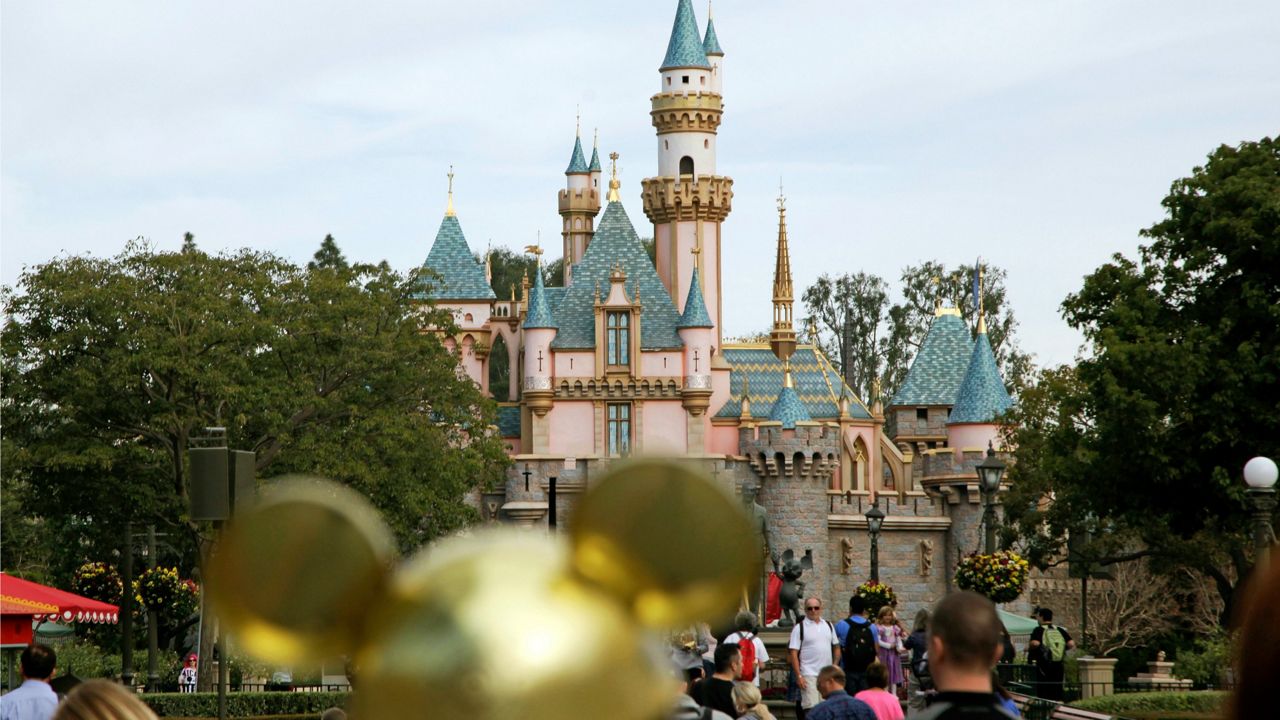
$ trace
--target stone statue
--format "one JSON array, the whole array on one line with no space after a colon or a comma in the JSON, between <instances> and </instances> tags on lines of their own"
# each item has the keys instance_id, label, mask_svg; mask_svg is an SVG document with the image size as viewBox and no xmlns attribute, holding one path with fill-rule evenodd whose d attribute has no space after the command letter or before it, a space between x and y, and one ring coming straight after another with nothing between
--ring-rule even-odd
<instances>
[{"instance_id":1,"label":"stone statue","mask_svg":"<svg viewBox=\"0 0 1280 720\"><path fill-rule=\"evenodd\" d=\"M850 573L853 562L854 543L849 537L845 536L840 538L841 550L841 574L848 575Z\"/></svg>"},{"instance_id":2,"label":"stone statue","mask_svg":"<svg viewBox=\"0 0 1280 720\"><path fill-rule=\"evenodd\" d=\"M1157 652L1157 662L1165 662L1167 655L1165 651L1162 650Z\"/></svg>"},{"instance_id":3,"label":"stone statue","mask_svg":"<svg viewBox=\"0 0 1280 720\"><path fill-rule=\"evenodd\" d=\"M494 524L498 522L498 514L499 506L497 502L493 501L489 501L487 504L488 514L488 524Z\"/></svg>"},{"instance_id":4,"label":"stone statue","mask_svg":"<svg viewBox=\"0 0 1280 720\"><path fill-rule=\"evenodd\" d=\"M792 627L803 618L802 606L805 584L799 580L804 571L813 568L812 550L807 549L803 558L797 559L793 550L789 549L781 555L781 562L776 554L772 556L775 573L783 580L779 593L779 603L782 614L777 626L784 629Z\"/></svg>"},{"instance_id":5,"label":"stone statue","mask_svg":"<svg viewBox=\"0 0 1280 720\"><path fill-rule=\"evenodd\" d=\"M934 545L934 541L930 539L922 539L920 542L920 575L926 577L930 575L933 562Z\"/></svg>"},{"instance_id":6,"label":"stone statue","mask_svg":"<svg viewBox=\"0 0 1280 720\"><path fill-rule=\"evenodd\" d=\"M752 483L744 483L742 490L742 497L747 513L751 516L753 525L759 535L761 557L768 560L771 556L768 529L767 511L758 501L760 485ZM764 617L766 602L765 598L768 582L767 572L762 571L758 588L753 589L748 593L752 596L749 601L753 600L760 618Z\"/></svg>"}]
</instances>

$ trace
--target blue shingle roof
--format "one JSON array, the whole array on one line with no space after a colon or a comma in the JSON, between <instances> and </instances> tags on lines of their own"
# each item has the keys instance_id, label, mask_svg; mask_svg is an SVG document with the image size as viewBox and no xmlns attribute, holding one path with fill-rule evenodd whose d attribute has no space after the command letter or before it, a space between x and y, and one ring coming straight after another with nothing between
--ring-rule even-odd
<instances>
[{"instance_id":1,"label":"blue shingle roof","mask_svg":"<svg viewBox=\"0 0 1280 720\"><path fill-rule=\"evenodd\" d=\"M982 332L977 336L966 372L956 397L948 423L989 423L1010 408L1013 404L999 373L987 334Z\"/></svg>"},{"instance_id":2,"label":"blue shingle roof","mask_svg":"<svg viewBox=\"0 0 1280 720\"><path fill-rule=\"evenodd\" d=\"M709 56L714 55L719 55L723 57L724 53L720 46L716 32L715 32L713 20L709 16L703 44L704 53Z\"/></svg>"},{"instance_id":3,"label":"blue shingle roof","mask_svg":"<svg viewBox=\"0 0 1280 720\"><path fill-rule=\"evenodd\" d=\"M714 327L707 312L697 268L695 267L692 274L690 287L684 312L680 318L677 328L710 328Z\"/></svg>"},{"instance_id":4,"label":"blue shingle roof","mask_svg":"<svg viewBox=\"0 0 1280 720\"><path fill-rule=\"evenodd\" d=\"M699 33L691 0L679 0L678 6L665 58L660 69L664 70L683 67L710 68Z\"/></svg>"},{"instance_id":5,"label":"blue shingle roof","mask_svg":"<svg viewBox=\"0 0 1280 720\"><path fill-rule=\"evenodd\" d=\"M628 295L632 294L638 279L642 309L640 345L642 349L669 349L682 348L683 344L676 332L678 315L672 302L621 203L615 200L607 205L591 242L581 259L573 268L573 284L568 287L554 312L559 331L551 347L555 349L591 349L595 348L594 304L596 287L604 295L610 286L609 276L613 264L619 263L627 276L626 287Z\"/></svg>"},{"instance_id":6,"label":"blue shingle roof","mask_svg":"<svg viewBox=\"0 0 1280 720\"><path fill-rule=\"evenodd\" d=\"M794 429L797 422L806 422L812 420L805 405L794 388L784 386L780 392L776 401L773 405L769 417L771 421L781 422L783 429Z\"/></svg>"},{"instance_id":7,"label":"blue shingle roof","mask_svg":"<svg viewBox=\"0 0 1280 720\"><path fill-rule=\"evenodd\" d=\"M424 265L440 277L426 280L428 287L418 296L433 300L492 300L497 298L486 280L483 267L472 255L456 216L447 215L442 222Z\"/></svg>"},{"instance_id":8,"label":"blue shingle roof","mask_svg":"<svg viewBox=\"0 0 1280 720\"><path fill-rule=\"evenodd\" d=\"M950 405L954 402L967 368L973 345L968 327L958 315L944 314L935 318L914 359L906 378L889 403L890 406L931 405Z\"/></svg>"},{"instance_id":9,"label":"blue shingle roof","mask_svg":"<svg viewBox=\"0 0 1280 720\"><path fill-rule=\"evenodd\" d=\"M519 437L521 432L520 407L517 405L512 405L500 404L497 409L497 424L499 431L501 437L508 438Z\"/></svg>"},{"instance_id":10,"label":"blue shingle roof","mask_svg":"<svg viewBox=\"0 0 1280 720\"><path fill-rule=\"evenodd\" d=\"M589 172L581 144L581 137L576 137L574 147L569 165L565 172L566 175L571 174L581 174Z\"/></svg>"},{"instance_id":11,"label":"blue shingle roof","mask_svg":"<svg viewBox=\"0 0 1280 720\"><path fill-rule=\"evenodd\" d=\"M525 329L549 328L553 329L557 328L544 288L541 268L535 274L535 281L529 297L529 307L526 319L522 326Z\"/></svg>"},{"instance_id":12,"label":"blue shingle roof","mask_svg":"<svg viewBox=\"0 0 1280 720\"><path fill-rule=\"evenodd\" d=\"M722 350L723 358L731 365L730 386L730 398L714 415L718 418L737 418L741 416L741 399L744 380L749 380L749 386L752 416L759 418L772 416L774 407L783 391L783 365L767 345L726 345ZM834 420L839 417L839 400L841 392L847 392L851 399L849 411L851 417L869 419L871 415L842 380L839 374L821 353L816 353L811 345L799 345L790 359L794 390L810 417L819 420Z\"/></svg>"},{"instance_id":13,"label":"blue shingle roof","mask_svg":"<svg viewBox=\"0 0 1280 720\"><path fill-rule=\"evenodd\" d=\"M601 172L602 170L599 157L598 147L593 147L593 151L589 165L589 172Z\"/></svg>"}]
</instances>

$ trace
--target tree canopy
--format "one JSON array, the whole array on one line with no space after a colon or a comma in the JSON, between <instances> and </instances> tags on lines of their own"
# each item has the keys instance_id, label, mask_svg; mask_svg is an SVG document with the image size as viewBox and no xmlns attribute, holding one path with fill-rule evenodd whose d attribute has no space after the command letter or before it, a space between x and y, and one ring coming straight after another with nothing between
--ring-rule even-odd
<instances>
[{"instance_id":1,"label":"tree canopy","mask_svg":"<svg viewBox=\"0 0 1280 720\"><path fill-rule=\"evenodd\" d=\"M1250 569L1249 511L1240 469L1251 456L1280 454L1280 245L1280 142L1270 138L1216 149L1189 177L1176 180L1162 203L1167 216L1141 233L1148 241L1132 259L1118 254L1087 277L1081 289L1063 302L1064 318L1084 333L1087 345L1075 366L1047 369L1019 399L1010 432L1017 459L1009 472L1015 487L1008 501L1013 532L1042 560L1049 559L1069 531L1094 530L1091 555L1105 559L1136 538L1144 554L1168 566L1192 567L1214 579L1228 611L1236 583Z\"/></svg>"}]
</instances>

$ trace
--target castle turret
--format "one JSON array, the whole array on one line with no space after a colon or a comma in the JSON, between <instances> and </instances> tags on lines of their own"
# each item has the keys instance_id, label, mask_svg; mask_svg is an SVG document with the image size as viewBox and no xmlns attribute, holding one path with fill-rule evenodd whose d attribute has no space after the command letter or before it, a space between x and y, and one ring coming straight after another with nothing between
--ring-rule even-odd
<instances>
[{"instance_id":1,"label":"castle turret","mask_svg":"<svg viewBox=\"0 0 1280 720\"><path fill-rule=\"evenodd\" d=\"M579 262L594 234L594 221L601 208L599 187L600 171L598 150L593 151L592 161L589 165L583 153L579 130L576 137L569 165L566 171L566 189L558 193L558 207L562 220L564 271L563 281L566 286L572 283L572 268Z\"/></svg>"},{"instance_id":2,"label":"castle turret","mask_svg":"<svg viewBox=\"0 0 1280 720\"><path fill-rule=\"evenodd\" d=\"M969 362L954 403L947 426L948 445L958 451L971 448L983 449L990 444L1000 448L999 427L999 417L1013 405L999 372L988 336L983 309L980 304L977 334Z\"/></svg>"},{"instance_id":3,"label":"castle turret","mask_svg":"<svg viewBox=\"0 0 1280 720\"><path fill-rule=\"evenodd\" d=\"M785 213L785 199L780 192L778 199L779 224L778 228L775 270L772 299L773 305L773 323L770 334L770 346L776 356L785 363L794 352L796 345L796 335L793 324L793 287L790 266Z\"/></svg>"},{"instance_id":4,"label":"castle turret","mask_svg":"<svg viewBox=\"0 0 1280 720\"><path fill-rule=\"evenodd\" d=\"M712 68L712 92L721 93L723 74L723 61L724 53L720 46L714 25L710 0L708 4L708 20L703 42L703 49Z\"/></svg>"},{"instance_id":5,"label":"castle turret","mask_svg":"<svg viewBox=\"0 0 1280 720\"><path fill-rule=\"evenodd\" d=\"M660 69L660 91L651 98L651 119L658 135L658 176L642 180L644 211L654 226L656 268L669 295L682 311L694 265L698 266L709 317L715 327L716 347L721 345L722 324L721 257L721 224L731 210L732 180L716 174L716 135L723 111L720 90L714 83L714 68L707 56L690 0L679 0L667 51Z\"/></svg>"},{"instance_id":6,"label":"castle turret","mask_svg":"<svg viewBox=\"0 0 1280 720\"><path fill-rule=\"evenodd\" d=\"M695 266L684 310L677 326L679 336L684 343L683 366L682 406L689 413L688 424L688 448L692 453L703 450L706 423L703 416L709 405L712 392L711 353L714 341L714 328L706 309L697 268Z\"/></svg>"},{"instance_id":7,"label":"castle turret","mask_svg":"<svg viewBox=\"0 0 1280 720\"><path fill-rule=\"evenodd\" d=\"M602 177L602 169L599 155L598 140L598 130L594 133L593 144L593 151L588 168L590 175L590 188L597 193L601 192L600 182Z\"/></svg>"},{"instance_id":8,"label":"castle turret","mask_svg":"<svg viewBox=\"0 0 1280 720\"><path fill-rule=\"evenodd\" d=\"M552 315L544 287L541 267L538 267L528 301L528 312L522 325L524 337L522 345L524 352L523 402L533 415L530 419L531 441L531 453L546 453L549 447L549 419L545 417L553 403L553 364L551 346L558 332L558 327Z\"/></svg>"}]
</instances>

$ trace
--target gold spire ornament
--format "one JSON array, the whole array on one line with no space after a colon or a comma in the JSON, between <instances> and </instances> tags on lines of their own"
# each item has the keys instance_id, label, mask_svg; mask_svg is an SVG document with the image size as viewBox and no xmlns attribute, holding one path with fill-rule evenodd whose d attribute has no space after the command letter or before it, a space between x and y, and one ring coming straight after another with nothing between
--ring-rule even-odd
<instances>
[{"instance_id":1,"label":"gold spire ornament","mask_svg":"<svg viewBox=\"0 0 1280 720\"><path fill-rule=\"evenodd\" d=\"M445 217L453 217L456 215L453 202L453 189L452 189L454 174L452 165L450 165L448 175L448 188L447 205L445 213Z\"/></svg>"},{"instance_id":2,"label":"gold spire ornament","mask_svg":"<svg viewBox=\"0 0 1280 720\"><path fill-rule=\"evenodd\" d=\"M779 218L776 259L773 289L773 325L770 335L770 345L776 357L785 364L796 348L796 334L792 323L793 303L793 288L786 225L786 207L780 179L780 193L777 201Z\"/></svg>"},{"instance_id":3,"label":"gold spire ornament","mask_svg":"<svg viewBox=\"0 0 1280 720\"><path fill-rule=\"evenodd\" d=\"M987 334L987 329L985 319L985 303L984 292L985 272L983 267L979 263L978 272L978 317L977 334Z\"/></svg>"},{"instance_id":4,"label":"gold spire ornament","mask_svg":"<svg viewBox=\"0 0 1280 720\"><path fill-rule=\"evenodd\" d=\"M607 196L607 202L616 202L620 201L620 193L619 195L620 183L618 176L617 161L620 156L616 151L610 153L609 156L611 163L611 178L609 182L609 190Z\"/></svg>"}]
</instances>

